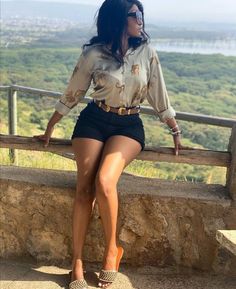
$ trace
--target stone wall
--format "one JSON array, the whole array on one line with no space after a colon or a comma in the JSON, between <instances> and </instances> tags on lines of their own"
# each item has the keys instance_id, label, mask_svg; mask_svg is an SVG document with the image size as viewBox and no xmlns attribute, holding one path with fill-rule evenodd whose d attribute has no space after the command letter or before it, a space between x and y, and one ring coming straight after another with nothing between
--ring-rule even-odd
<instances>
[{"instance_id":1,"label":"stone wall","mask_svg":"<svg viewBox=\"0 0 236 289\"><path fill-rule=\"evenodd\" d=\"M217 229L236 229L236 208L225 187L220 185L211 185L153 179L135 176L124 173L120 179L118 186L119 200L119 210L117 235L118 241L124 248L125 252L122 262L135 265L144 265L165 266L169 265L182 266L230 274L236 274L236 258L221 249L215 238ZM76 172L68 172L22 168L2 166L0 180L1 241L0 256L5 259L19 256L30 257L48 264L69 264L71 260L71 239L72 231L71 224L73 197L75 192ZM102 260L104 247L103 231L97 204L96 202L91 220L84 249L84 260L94 262Z\"/></svg>"}]
</instances>

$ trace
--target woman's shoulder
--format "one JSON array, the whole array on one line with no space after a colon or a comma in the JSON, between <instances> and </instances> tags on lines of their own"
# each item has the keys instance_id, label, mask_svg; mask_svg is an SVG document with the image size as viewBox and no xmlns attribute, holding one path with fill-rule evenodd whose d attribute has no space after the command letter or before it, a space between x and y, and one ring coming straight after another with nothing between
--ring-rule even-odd
<instances>
[{"instance_id":1,"label":"woman's shoulder","mask_svg":"<svg viewBox=\"0 0 236 289\"><path fill-rule=\"evenodd\" d=\"M147 42L143 44L144 46L145 52L150 56L152 56L157 53L156 49L152 43L148 42Z\"/></svg>"},{"instance_id":2,"label":"woman's shoulder","mask_svg":"<svg viewBox=\"0 0 236 289\"><path fill-rule=\"evenodd\" d=\"M104 45L101 43L96 43L89 45L85 45L82 51L84 54L87 54L100 51L101 49Z\"/></svg>"},{"instance_id":3,"label":"woman's shoulder","mask_svg":"<svg viewBox=\"0 0 236 289\"><path fill-rule=\"evenodd\" d=\"M101 44L97 43L96 44L88 45L87 45L82 48L82 52L81 53L85 59L86 58L93 59L97 57L99 54L101 50Z\"/></svg>"},{"instance_id":4,"label":"woman's shoulder","mask_svg":"<svg viewBox=\"0 0 236 289\"><path fill-rule=\"evenodd\" d=\"M142 57L146 57L146 58L150 59L156 54L156 50L154 46L149 42L145 42L143 43L135 49L139 53L141 53Z\"/></svg>"}]
</instances>

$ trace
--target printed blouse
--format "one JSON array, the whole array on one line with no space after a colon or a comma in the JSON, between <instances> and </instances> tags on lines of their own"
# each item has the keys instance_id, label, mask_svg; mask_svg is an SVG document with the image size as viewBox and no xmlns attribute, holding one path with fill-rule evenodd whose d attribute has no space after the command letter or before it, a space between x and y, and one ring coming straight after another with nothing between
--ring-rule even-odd
<instances>
[{"instance_id":1,"label":"printed blouse","mask_svg":"<svg viewBox=\"0 0 236 289\"><path fill-rule=\"evenodd\" d=\"M147 42L135 49L129 48L124 57L124 64L120 64L111 53L110 49L103 44L96 44L89 46L82 50L65 91L57 102L55 108L60 114L65 115L85 97L86 93L91 85L92 91L89 96L97 100L104 100L107 105L114 107L128 107L137 106L147 99L148 103L152 106L162 122L166 122L167 119L175 117L176 113L170 103L158 55L154 47Z\"/></svg>"}]
</instances>

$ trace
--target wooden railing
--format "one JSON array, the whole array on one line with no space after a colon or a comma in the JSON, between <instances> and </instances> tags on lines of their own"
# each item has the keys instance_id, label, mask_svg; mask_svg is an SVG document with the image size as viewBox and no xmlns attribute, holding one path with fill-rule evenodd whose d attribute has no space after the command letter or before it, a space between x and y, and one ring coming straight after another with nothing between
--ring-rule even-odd
<instances>
[{"instance_id":1,"label":"wooden railing","mask_svg":"<svg viewBox=\"0 0 236 289\"><path fill-rule=\"evenodd\" d=\"M236 200L236 120L234 119L223 118L182 112L176 112L176 119L181 120L199 123L231 128L231 134L228 145L228 151L218 151L203 149L199 149L195 148L191 149L183 149L179 151L179 155L175 156L173 153L173 148L165 147L147 147L136 158L140 160L155 161L161 161L175 163L181 163L227 167L226 185L233 200ZM13 162L14 160L14 149L32 150L39 151L47 151L62 155L66 157L73 158L72 149L70 140L52 138L48 147L45 148L42 143L38 139L30 137L25 137L17 136L17 91L34 94L42 96L48 96L58 98L62 95L61 93L26 87L13 85L11 86L0 86L0 91L6 91L8 95L9 127L9 135L0 134L0 147L10 149L10 156ZM156 115L156 112L152 108L141 106L140 113L151 115ZM88 103L92 98L85 98L80 102L84 103Z\"/></svg>"}]
</instances>

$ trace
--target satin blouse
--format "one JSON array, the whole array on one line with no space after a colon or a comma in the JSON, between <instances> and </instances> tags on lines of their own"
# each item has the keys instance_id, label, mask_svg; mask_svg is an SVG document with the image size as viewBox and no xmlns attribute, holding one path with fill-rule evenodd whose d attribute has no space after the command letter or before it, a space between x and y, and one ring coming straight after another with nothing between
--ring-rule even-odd
<instances>
[{"instance_id":1,"label":"satin blouse","mask_svg":"<svg viewBox=\"0 0 236 289\"><path fill-rule=\"evenodd\" d=\"M124 64L121 64L113 57L109 48L103 44L95 44L82 50L65 91L57 102L55 106L56 111L63 115L68 114L71 109L79 103L91 86L92 91L88 96L98 100L104 100L107 105L114 107L118 107L122 106L126 107L137 106L147 99L148 103L152 106L162 122L166 122L167 119L175 117L176 113L170 103L158 55L154 47L147 42L135 49L129 48L124 57Z\"/></svg>"}]
</instances>

